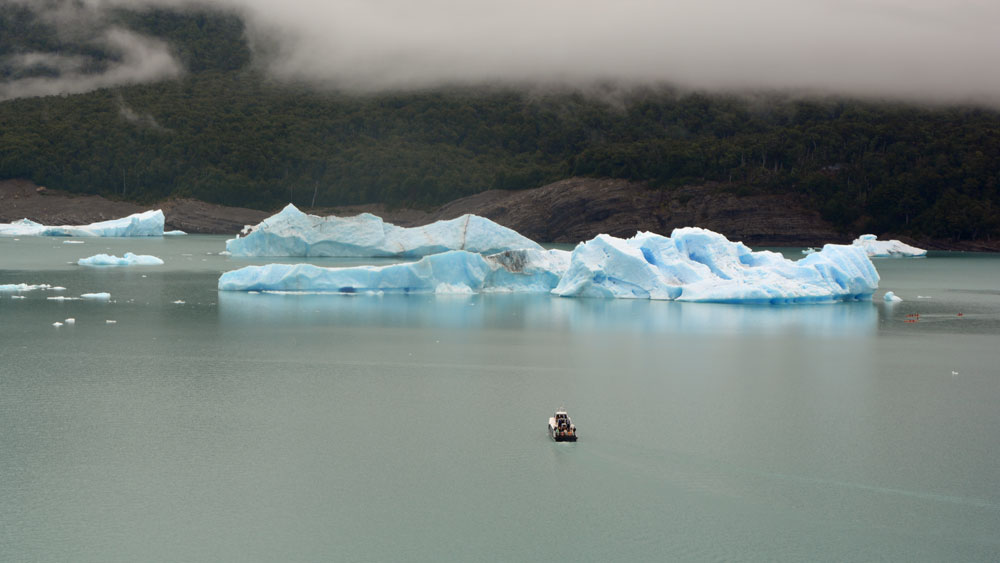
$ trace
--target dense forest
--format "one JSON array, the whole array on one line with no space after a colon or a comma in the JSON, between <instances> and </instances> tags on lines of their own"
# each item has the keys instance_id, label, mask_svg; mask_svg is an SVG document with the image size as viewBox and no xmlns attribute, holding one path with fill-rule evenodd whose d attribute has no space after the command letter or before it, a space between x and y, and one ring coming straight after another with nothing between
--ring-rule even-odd
<instances>
[{"instance_id":1,"label":"dense forest","mask_svg":"<svg viewBox=\"0 0 1000 563\"><path fill-rule=\"evenodd\" d=\"M845 233L876 232L948 239L1000 238L1000 112L974 107L930 107L833 98L800 98L776 93L714 94L657 87L622 89L607 85L584 92L475 88L351 95L274 82L254 65L240 19L231 14L121 11L115 12L116 24L169 43L188 71L181 79L104 89L85 94L16 99L0 102L0 178L25 178L49 187L143 201L184 195L218 203L269 209L290 200L302 206L381 202L394 206L431 206L491 188L525 189L571 176L615 177L641 182L653 190L669 190L682 184L719 183L739 193L797 192ZM0 81L59 74L42 64L27 69L5 62L18 53L59 50L84 58L96 73L117 56L85 42L69 42L16 4L0 6Z\"/></svg>"}]
</instances>

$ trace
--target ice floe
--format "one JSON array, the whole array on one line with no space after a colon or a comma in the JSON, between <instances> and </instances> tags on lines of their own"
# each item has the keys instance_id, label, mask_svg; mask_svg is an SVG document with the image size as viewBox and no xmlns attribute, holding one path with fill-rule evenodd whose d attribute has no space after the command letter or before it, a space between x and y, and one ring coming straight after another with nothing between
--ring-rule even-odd
<instances>
[{"instance_id":1,"label":"ice floe","mask_svg":"<svg viewBox=\"0 0 1000 563\"><path fill-rule=\"evenodd\" d=\"M31 284L19 283L17 284L0 284L0 292L22 292L38 290L54 289L50 284Z\"/></svg>"},{"instance_id":2,"label":"ice floe","mask_svg":"<svg viewBox=\"0 0 1000 563\"><path fill-rule=\"evenodd\" d=\"M862 248L850 245L830 245L795 262L771 251L754 252L740 242L731 242L718 233L698 228L675 229L670 237L643 232L627 240L603 234L577 246L571 253L558 250L513 250L485 256L467 251L451 251L422 258L416 262L392 265L325 268L307 264L275 264L248 267L224 273L219 280L219 290L357 293L376 292L393 293L548 292L562 296L747 303L823 302L870 299L880 277Z\"/></svg>"},{"instance_id":3,"label":"ice floe","mask_svg":"<svg viewBox=\"0 0 1000 563\"><path fill-rule=\"evenodd\" d=\"M395 256L400 257L418 257L441 253L451 250L462 250L482 254L490 254L513 249L530 249L541 250L541 246L516 232L483 217L468 215L419 227L405 228L384 222L380 217L367 213L351 217L321 217L304 213L290 204L280 212L255 226L244 228L245 235L226 241L226 250L233 256L365 257Z\"/></svg>"},{"instance_id":4,"label":"ice floe","mask_svg":"<svg viewBox=\"0 0 1000 563\"><path fill-rule=\"evenodd\" d=\"M148 265L160 265L164 264L163 260L157 257L150 255L137 255L127 251L122 258L114 255L100 254L81 259L77 262L79 265L92 266L125 266Z\"/></svg>"},{"instance_id":5,"label":"ice floe","mask_svg":"<svg viewBox=\"0 0 1000 563\"><path fill-rule=\"evenodd\" d=\"M26 219L19 220L12 223L0 223L0 236L52 236L75 237L140 237L163 236L164 216L162 210L151 210L144 212L133 214L126 217L77 226L48 226Z\"/></svg>"},{"instance_id":6,"label":"ice floe","mask_svg":"<svg viewBox=\"0 0 1000 563\"><path fill-rule=\"evenodd\" d=\"M864 248L869 257L919 257L926 256L927 250L918 248L901 242L897 240L877 240L877 236L873 234L866 234L854 240L852 244Z\"/></svg>"},{"instance_id":7,"label":"ice floe","mask_svg":"<svg viewBox=\"0 0 1000 563\"><path fill-rule=\"evenodd\" d=\"M180 230L172 230L168 231L164 231L163 236L179 236L186 235L188 234L184 231Z\"/></svg>"},{"instance_id":8,"label":"ice floe","mask_svg":"<svg viewBox=\"0 0 1000 563\"><path fill-rule=\"evenodd\" d=\"M96 292L94 293L88 293L82 294L79 296L83 299L98 300L110 300L110 293L106 292Z\"/></svg>"}]
</instances>

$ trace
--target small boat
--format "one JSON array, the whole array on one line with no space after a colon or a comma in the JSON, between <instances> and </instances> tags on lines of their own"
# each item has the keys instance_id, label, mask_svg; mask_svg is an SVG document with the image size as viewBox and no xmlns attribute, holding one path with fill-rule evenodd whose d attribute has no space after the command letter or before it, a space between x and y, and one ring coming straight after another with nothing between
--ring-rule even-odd
<instances>
[{"instance_id":1,"label":"small boat","mask_svg":"<svg viewBox=\"0 0 1000 563\"><path fill-rule=\"evenodd\" d=\"M556 441L577 441L577 431L568 414L563 408L556 411L554 416L549 418L548 427L549 435Z\"/></svg>"}]
</instances>

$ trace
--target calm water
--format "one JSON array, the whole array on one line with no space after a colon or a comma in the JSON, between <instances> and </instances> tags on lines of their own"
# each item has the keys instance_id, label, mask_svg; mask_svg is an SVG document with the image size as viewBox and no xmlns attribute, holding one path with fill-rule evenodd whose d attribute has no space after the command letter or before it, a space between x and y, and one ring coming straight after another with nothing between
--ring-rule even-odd
<instances>
[{"instance_id":1,"label":"calm water","mask_svg":"<svg viewBox=\"0 0 1000 563\"><path fill-rule=\"evenodd\" d=\"M193 236L158 240L102 240L66 245L59 239L0 239L0 283L51 283L67 290L0 294L0 561L1000 561L1000 255L938 254L926 259L875 261L883 279L875 303L766 307L511 296L302 296L218 294L218 273L254 262L218 256L224 237ZM160 256L166 266L92 269L66 263L88 255L127 251ZM553 444L544 433L547 417L564 404L581 431L577 444ZM48 300L98 291L111 292L111 302ZM906 301L890 306L880 301L882 290L892 290ZM51 326L71 316L76 325Z\"/></svg>"}]
</instances>

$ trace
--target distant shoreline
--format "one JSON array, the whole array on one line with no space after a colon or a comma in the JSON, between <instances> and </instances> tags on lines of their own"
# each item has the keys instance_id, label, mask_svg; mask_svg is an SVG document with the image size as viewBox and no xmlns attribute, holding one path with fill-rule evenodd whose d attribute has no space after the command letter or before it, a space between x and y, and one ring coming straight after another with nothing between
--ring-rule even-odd
<instances>
[{"instance_id":1,"label":"distant shoreline","mask_svg":"<svg viewBox=\"0 0 1000 563\"><path fill-rule=\"evenodd\" d=\"M673 228L689 226L708 228L751 246L821 246L827 243L848 243L855 237L839 234L814 211L809 211L795 196L769 195L737 195L720 185L686 186L662 192L625 180L572 178L534 189L514 191L491 190L450 202L432 211L409 209L390 209L381 204L319 208L300 207L305 212L320 215L353 215L367 211L400 226L416 226L469 213L487 217L536 241L548 243L577 243L603 233L629 238L638 231L650 231L668 235ZM265 211L212 204L192 199L171 199L151 205L112 200L96 195L82 195L38 186L27 180L1 180L0 185L0 222L8 223L24 218L50 225L79 225L116 218L153 208L164 210L167 230L177 229L194 234L236 235L245 225L254 225L279 210ZM913 238L875 232L882 239L896 238L913 245L933 250L1000 252L1000 241L955 241Z\"/></svg>"}]
</instances>

